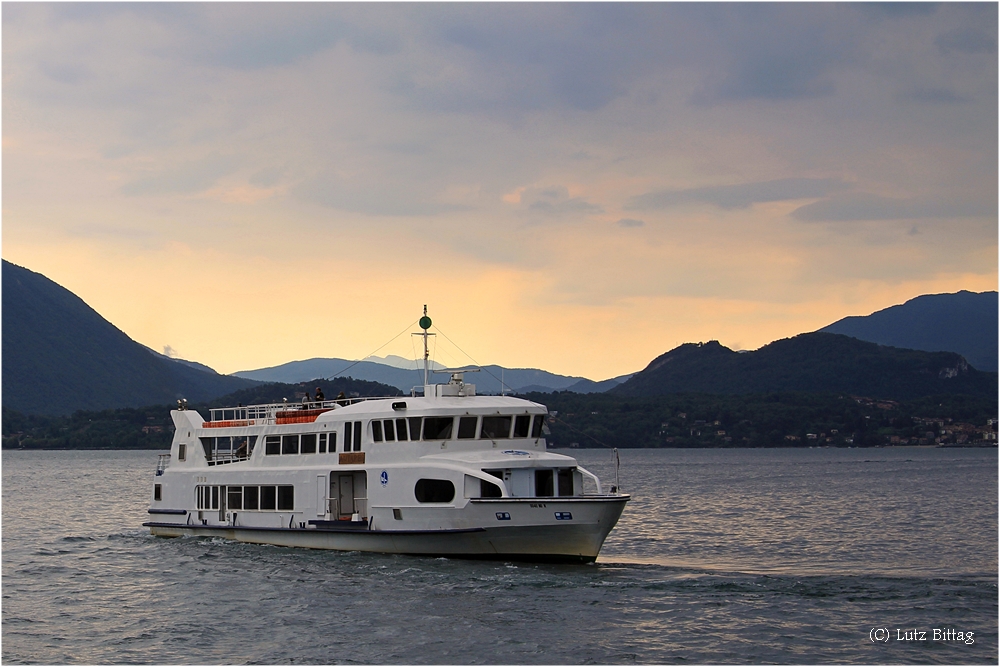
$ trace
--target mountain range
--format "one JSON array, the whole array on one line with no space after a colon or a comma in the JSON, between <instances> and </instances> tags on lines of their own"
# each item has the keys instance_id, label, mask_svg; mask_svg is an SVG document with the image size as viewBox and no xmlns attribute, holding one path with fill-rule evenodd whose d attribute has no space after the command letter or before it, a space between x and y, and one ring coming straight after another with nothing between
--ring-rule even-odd
<instances>
[{"instance_id":1,"label":"mountain range","mask_svg":"<svg viewBox=\"0 0 1000 667\"><path fill-rule=\"evenodd\" d=\"M716 341L700 344L684 344L656 358L643 370L609 392L625 396L650 396L689 392L712 394L755 394L771 392L839 393L896 400L907 400L925 396L946 394L997 395L997 374L979 371L969 365L961 355L953 352L928 352L884 346L837 334L813 332L773 342L755 351L740 353L723 346Z\"/></svg>"},{"instance_id":2,"label":"mountain range","mask_svg":"<svg viewBox=\"0 0 1000 667\"><path fill-rule=\"evenodd\" d=\"M160 355L137 343L102 317L77 296L42 275L3 260L2 265L2 406L27 414L67 415L77 410L97 410L115 407L138 407L155 404L169 404L182 397L193 401L205 400L253 385L253 381L206 371Z\"/></svg>"},{"instance_id":3,"label":"mountain range","mask_svg":"<svg viewBox=\"0 0 1000 667\"><path fill-rule=\"evenodd\" d=\"M853 316L842 319L818 331L846 335L862 340L894 347L928 351L947 351L959 353L977 370L998 371L998 292L979 293L961 291L953 294L924 295L866 316Z\"/></svg>"},{"instance_id":4,"label":"mountain range","mask_svg":"<svg viewBox=\"0 0 1000 667\"><path fill-rule=\"evenodd\" d=\"M565 391L580 393L611 391L635 396L684 391L699 391L730 394L754 391L839 391L888 397L948 393L996 393L996 374L980 371L996 367L997 329L997 292L928 295L862 318L846 318L817 332L775 342L754 352L737 353L714 342L683 345L654 359L642 372L596 382L585 378L559 375L538 369L508 369L493 364L465 377L480 393ZM310 359L225 376L198 362L168 358L135 342L73 294L42 275L3 260L3 407L27 414L65 415L75 411L168 404L181 397L204 402L262 382L300 383L311 379L347 375L359 380L380 382L406 392L424 381L417 363L394 357L356 362L337 358ZM897 349L905 344L931 351ZM922 339L914 330L928 329ZM434 374L436 382L447 377Z\"/></svg>"},{"instance_id":5,"label":"mountain range","mask_svg":"<svg viewBox=\"0 0 1000 667\"><path fill-rule=\"evenodd\" d=\"M409 361L410 368L401 367L402 357L388 359L393 365L369 361L353 361L336 358L318 358L289 362L278 366L234 373L236 377L260 381L294 383L317 377L337 377L345 375L395 386L406 394L414 387L423 385L422 362ZM629 375L598 382L581 377L564 376L538 369L506 368L496 365L481 366L482 371L465 375L465 381L476 385L477 392L494 394L515 392L526 393L531 391L548 392L564 390L580 393L590 393L604 391L625 381ZM448 375L431 371L429 378L431 382L447 382Z\"/></svg>"}]
</instances>

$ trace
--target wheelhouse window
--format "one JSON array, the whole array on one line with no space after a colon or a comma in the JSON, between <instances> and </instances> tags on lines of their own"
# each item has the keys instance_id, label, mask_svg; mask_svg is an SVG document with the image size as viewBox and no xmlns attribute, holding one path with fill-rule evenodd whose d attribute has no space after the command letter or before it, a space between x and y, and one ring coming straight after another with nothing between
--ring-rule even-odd
<instances>
[{"instance_id":1,"label":"wheelhouse window","mask_svg":"<svg viewBox=\"0 0 1000 667\"><path fill-rule=\"evenodd\" d=\"M482 419L482 427L480 439L506 439L510 437L512 418L511 416L484 416Z\"/></svg>"},{"instance_id":2,"label":"wheelhouse window","mask_svg":"<svg viewBox=\"0 0 1000 667\"><path fill-rule=\"evenodd\" d=\"M459 418L458 439L474 439L476 436L478 417L474 416L464 416Z\"/></svg>"},{"instance_id":3,"label":"wheelhouse window","mask_svg":"<svg viewBox=\"0 0 1000 667\"><path fill-rule=\"evenodd\" d=\"M449 480L427 479L421 479L416 482L414 492L417 501L423 503L447 503L452 501L455 496L455 488L453 483Z\"/></svg>"},{"instance_id":4,"label":"wheelhouse window","mask_svg":"<svg viewBox=\"0 0 1000 667\"><path fill-rule=\"evenodd\" d=\"M371 423L372 432L372 436L373 442L383 442L382 423L380 420L373 420Z\"/></svg>"},{"instance_id":5,"label":"wheelhouse window","mask_svg":"<svg viewBox=\"0 0 1000 667\"><path fill-rule=\"evenodd\" d=\"M451 438L454 418L450 417L426 417L423 421L423 440L447 440Z\"/></svg>"},{"instance_id":6,"label":"wheelhouse window","mask_svg":"<svg viewBox=\"0 0 1000 667\"><path fill-rule=\"evenodd\" d=\"M514 424L514 431L513 438L527 438L529 433L531 416L529 415L519 415L515 417Z\"/></svg>"},{"instance_id":7,"label":"wheelhouse window","mask_svg":"<svg viewBox=\"0 0 1000 667\"><path fill-rule=\"evenodd\" d=\"M531 438L540 438L542 434L542 429L545 417L545 415L534 415L531 434Z\"/></svg>"},{"instance_id":8,"label":"wheelhouse window","mask_svg":"<svg viewBox=\"0 0 1000 667\"><path fill-rule=\"evenodd\" d=\"M408 435L407 422L407 418L398 418L395 420L396 424L397 441L406 441L409 439Z\"/></svg>"},{"instance_id":9,"label":"wheelhouse window","mask_svg":"<svg viewBox=\"0 0 1000 667\"><path fill-rule=\"evenodd\" d=\"M327 449L327 441L328 433L321 433L318 437L318 453L326 453Z\"/></svg>"},{"instance_id":10,"label":"wheelhouse window","mask_svg":"<svg viewBox=\"0 0 1000 667\"><path fill-rule=\"evenodd\" d=\"M383 422L383 426L384 436L385 441L390 442L395 441L396 437L395 435L394 420L388 419Z\"/></svg>"}]
</instances>

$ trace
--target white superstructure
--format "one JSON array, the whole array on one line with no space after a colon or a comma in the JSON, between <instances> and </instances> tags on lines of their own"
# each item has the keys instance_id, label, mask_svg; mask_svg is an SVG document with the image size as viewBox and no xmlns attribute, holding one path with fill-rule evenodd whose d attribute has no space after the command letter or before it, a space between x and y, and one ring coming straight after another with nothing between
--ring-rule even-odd
<instances>
[{"instance_id":1,"label":"white superstructure","mask_svg":"<svg viewBox=\"0 0 1000 667\"><path fill-rule=\"evenodd\" d=\"M512 396L479 396L457 371L447 384L426 384L422 396L338 400L291 406L284 404L213 409L208 422L195 410L178 409L171 412L176 430L169 455L163 455L156 471L148 526L154 536L208 535L246 542L314 548L477 558L566 561L594 561L630 496L604 489L599 479L568 456L547 452L542 430L546 407Z\"/></svg>"}]
</instances>

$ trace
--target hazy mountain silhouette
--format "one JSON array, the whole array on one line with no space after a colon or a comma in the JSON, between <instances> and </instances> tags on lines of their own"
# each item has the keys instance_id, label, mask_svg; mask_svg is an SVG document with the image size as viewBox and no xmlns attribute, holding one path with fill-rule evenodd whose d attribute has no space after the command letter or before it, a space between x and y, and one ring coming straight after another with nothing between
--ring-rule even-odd
<instances>
[{"instance_id":1,"label":"hazy mountain silhouette","mask_svg":"<svg viewBox=\"0 0 1000 667\"><path fill-rule=\"evenodd\" d=\"M252 381L200 370L180 361L166 358L137 343L102 317L78 297L44 276L3 260L2 265L2 296L3 406L28 414L65 415L78 409L93 410L172 403L182 397L192 401L205 400L254 385Z\"/></svg>"},{"instance_id":2,"label":"hazy mountain silhouette","mask_svg":"<svg viewBox=\"0 0 1000 667\"><path fill-rule=\"evenodd\" d=\"M819 330L823 332L847 335L862 340L895 347L929 351L948 351L961 354L975 369L994 372L998 370L998 295L996 291L977 293L965 291L955 293L924 295L865 316L853 316L842 319Z\"/></svg>"}]
</instances>

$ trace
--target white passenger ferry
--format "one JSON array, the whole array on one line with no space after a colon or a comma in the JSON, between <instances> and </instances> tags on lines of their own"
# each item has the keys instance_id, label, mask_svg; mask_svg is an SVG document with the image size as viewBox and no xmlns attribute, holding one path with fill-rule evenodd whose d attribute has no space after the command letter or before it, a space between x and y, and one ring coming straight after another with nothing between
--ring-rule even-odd
<instances>
[{"instance_id":1,"label":"white passenger ferry","mask_svg":"<svg viewBox=\"0 0 1000 667\"><path fill-rule=\"evenodd\" d=\"M465 370L455 370L446 384L427 384L426 332L431 320L422 318L425 346L425 386L406 397L345 399L300 405L277 404L211 409L211 422L182 404L171 413L176 430L169 455L162 455L155 474L148 526L154 535L170 537L189 535L216 536L237 541L295 547L472 558L566 562L593 562L630 498L613 487L606 491L600 480L570 457L546 451L543 423L548 411L542 405L511 396L476 396L475 385L464 383Z\"/></svg>"}]
</instances>

